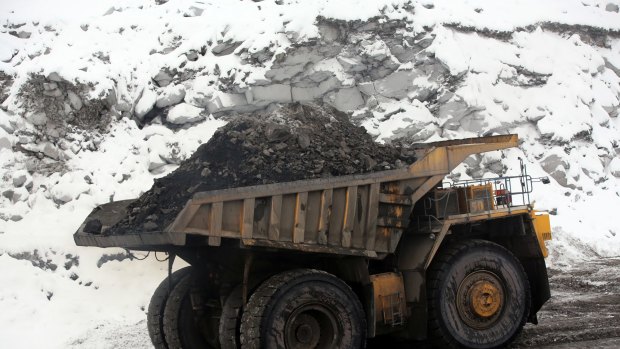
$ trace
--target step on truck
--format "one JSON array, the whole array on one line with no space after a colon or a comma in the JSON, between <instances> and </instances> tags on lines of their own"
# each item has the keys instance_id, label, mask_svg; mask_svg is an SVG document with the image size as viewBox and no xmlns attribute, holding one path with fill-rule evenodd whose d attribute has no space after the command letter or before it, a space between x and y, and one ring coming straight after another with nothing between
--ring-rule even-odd
<instances>
[{"instance_id":1,"label":"step on truck","mask_svg":"<svg viewBox=\"0 0 620 349\"><path fill-rule=\"evenodd\" d=\"M367 339L383 336L397 337L401 340L429 340L433 346L452 348L492 348L505 346L517 336L526 322L537 323L537 313L550 296L545 260L548 252L543 241L551 239L548 214L534 211L529 199L534 182L548 182L548 178L531 178L522 162L520 175L467 181L448 181L446 176L470 155L518 146L518 135L502 135L414 145L417 160L405 168L372 173L244 187L195 193L166 230L107 236L104 230L124 217L131 200L107 203L94 209L74 235L77 246L115 247L168 253L169 272L176 256L191 265L171 273L156 289L148 309L147 324L155 348L364 348ZM83 228L93 218L103 223L103 234L86 233Z\"/></svg>"}]
</instances>

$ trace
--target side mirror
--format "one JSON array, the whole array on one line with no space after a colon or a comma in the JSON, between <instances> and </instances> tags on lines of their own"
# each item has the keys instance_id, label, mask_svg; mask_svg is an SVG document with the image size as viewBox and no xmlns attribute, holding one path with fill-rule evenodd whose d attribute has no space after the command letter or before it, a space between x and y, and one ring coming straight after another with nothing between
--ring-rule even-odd
<instances>
[{"instance_id":1,"label":"side mirror","mask_svg":"<svg viewBox=\"0 0 620 349\"><path fill-rule=\"evenodd\" d=\"M550 181L548 177L542 177L541 180L542 183L545 184L549 184L550 182Z\"/></svg>"}]
</instances>

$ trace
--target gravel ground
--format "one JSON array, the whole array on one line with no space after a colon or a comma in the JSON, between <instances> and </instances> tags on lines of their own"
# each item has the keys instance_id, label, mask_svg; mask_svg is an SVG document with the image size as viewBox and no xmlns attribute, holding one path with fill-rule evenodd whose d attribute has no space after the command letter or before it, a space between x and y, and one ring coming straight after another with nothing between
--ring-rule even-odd
<instances>
[{"instance_id":1,"label":"gravel ground","mask_svg":"<svg viewBox=\"0 0 620 349\"><path fill-rule=\"evenodd\" d=\"M598 259L586 261L570 270L549 270L552 293L552 297L539 313L539 326L528 325L521 336L515 342L511 348L537 347L542 348L620 348L620 258Z\"/></svg>"}]
</instances>

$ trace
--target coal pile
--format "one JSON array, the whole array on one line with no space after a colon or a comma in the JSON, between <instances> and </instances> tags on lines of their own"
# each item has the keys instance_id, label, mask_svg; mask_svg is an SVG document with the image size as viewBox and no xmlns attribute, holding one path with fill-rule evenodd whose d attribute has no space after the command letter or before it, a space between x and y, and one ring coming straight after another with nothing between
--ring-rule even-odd
<instances>
[{"instance_id":1,"label":"coal pile","mask_svg":"<svg viewBox=\"0 0 620 349\"><path fill-rule=\"evenodd\" d=\"M415 160L413 151L396 145L383 145L376 143L364 128L353 125L347 115L330 107L313 105L290 104L262 114L237 117L216 132L206 144L201 145L191 157L182 163L179 168L165 177L156 180L152 188L129 206L128 216L104 233L109 234L120 234L162 230L171 223L194 193L212 190L289 181L354 174L392 169L406 166Z\"/></svg>"}]
</instances>

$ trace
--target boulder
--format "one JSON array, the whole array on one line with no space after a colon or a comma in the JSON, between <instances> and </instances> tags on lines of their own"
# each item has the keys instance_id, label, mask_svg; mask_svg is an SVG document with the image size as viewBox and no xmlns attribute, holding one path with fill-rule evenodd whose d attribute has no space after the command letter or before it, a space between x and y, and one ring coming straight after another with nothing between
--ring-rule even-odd
<instances>
[{"instance_id":1,"label":"boulder","mask_svg":"<svg viewBox=\"0 0 620 349\"><path fill-rule=\"evenodd\" d=\"M565 187L570 187L568 188L575 189L575 185L568 183L568 177L566 172L570 168L570 164L559 156L555 154L551 154L545 158L541 161L541 165L545 171L553 178L555 179L557 183Z\"/></svg>"},{"instance_id":2,"label":"boulder","mask_svg":"<svg viewBox=\"0 0 620 349\"><path fill-rule=\"evenodd\" d=\"M163 70L162 70L156 74L153 78L159 87L164 87L168 86L171 82L172 81L172 77L167 71Z\"/></svg>"},{"instance_id":3,"label":"boulder","mask_svg":"<svg viewBox=\"0 0 620 349\"><path fill-rule=\"evenodd\" d=\"M161 90L157 97L156 104L156 108L162 108L178 104L183 101L186 94L184 85L170 85L165 88Z\"/></svg>"},{"instance_id":4,"label":"boulder","mask_svg":"<svg viewBox=\"0 0 620 349\"><path fill-rule=\"evenodd\" d=\"M60 150L52 144L47 142L44 146L42 151L45 156L55 160L59 160L60 156Z\"/></svg>"},{"instance_id":5,"label":"boulder","mask_svg":"<svg viewBox=\"0 0 620 349\"><path fill-rule=\"evenodd\" d=\"M68 92L67 90L67 96L69 100L71 106L74 110L78 111L83 107L83 103L81 98L74 92L69 90Z\"/></svg>"},{"instance_id":6,"label":"boulder","mask_svg":"<svg viewBox=\"0 0 620 349\"><path fill-rule=\"evenodd\" d=\"M339 89L333 96L333 100L329 100L328 102L337 109L341 111L351 111L356 109L363 105L364 105L364 100L358 88L356 86L351 88L347 88Z\"/></svg>"},{"instance_id":7,"label":"boulder","mask_svg":"<svg viewBox=\"0 0 620 349\"><path fill-rule=\"evenodd\" d=\"M142 120L146 114L152 110L157 100L157 94L151 88L146 88L143 92L140 98L136 104L134 109L134 113L136 117L140 120Z\"/></svg>"},{"instance_id":8,"label":"boulder","mask_svg":"<svg viewBox=\"0 0 620 349\"><path fill-rule=\"evenodd\" d=\"M201 114L204 110L203 108L199 108L187 103L182 103L175 106L169 110L165 120L174 124L182 124L195 122L204 118Z\"/></svg>"},{"instance_id":9,"label":"boulder","mask_svg":"<svg viewBox=\"0 0 620 349\"><path fill-rule=\"evenodd\" d=\"M0 151L3 149L10 149L12 148L12 144L11 137L3 128L0 128Z\"/></svg>"},{"instance_id":10,"label":"boulder","mask_svg":"<svg viewBox=\"0 0 620 349\"><path fill-rule=\"evenodd\" d=\"M26 171L24 170L20 170L22 171L17 171L13 173L12 178L13 186L17 188L18 188L24 185L28 179L28 175Z\"/></svg>"},{"instance_id":11,"label":"boulder","mask_svg":"<svg viewBox=\"0 0 620 349\"><path fill-rule=\"evenodd\" d=\"M610 12L614 12L618 13L620 9L619 5L614 3L608 3L605 8L606 11Z\"/></svg>"}]
</instances>

